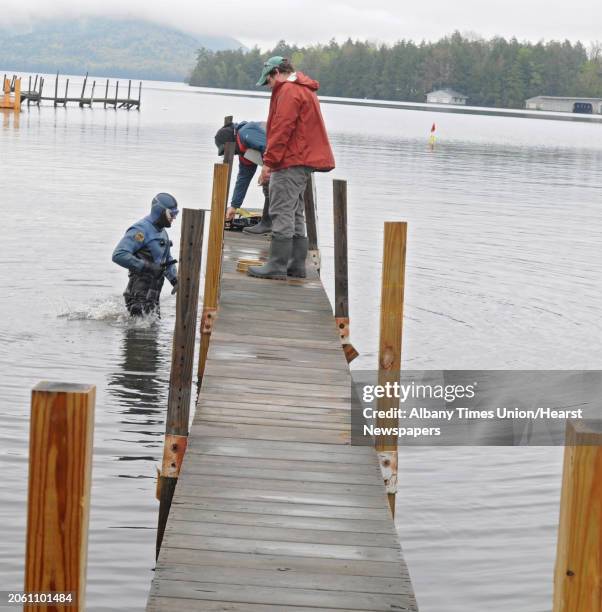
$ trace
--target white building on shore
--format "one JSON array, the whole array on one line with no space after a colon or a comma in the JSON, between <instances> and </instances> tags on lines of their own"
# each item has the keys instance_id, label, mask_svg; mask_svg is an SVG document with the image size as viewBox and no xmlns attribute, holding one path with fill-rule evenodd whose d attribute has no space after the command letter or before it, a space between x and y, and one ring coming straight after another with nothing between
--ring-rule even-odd
<instances>
[{"instance_id":1,"label":"white building on shore","mask_svg":"<svg viewBox=\"0 0 602 612\"><path fill-rule=\"evenodd\" d=\"M525 108L531 110L537 110L557 112L563 112L589 114L602 114L602 98L541 96L536 96L525 101Z\"/></svg>"},{"instance_id":2,"label":"white building on shore","mask_svg":"<svg viewBox=\"0 0 602 612\"><path fill-rule=\"evenodd\" d=\"M460 93L448 88L441 89L426 93L427 103L436 104L467 105L466 104L468 97Z\"/></svg>"}]
</instances>

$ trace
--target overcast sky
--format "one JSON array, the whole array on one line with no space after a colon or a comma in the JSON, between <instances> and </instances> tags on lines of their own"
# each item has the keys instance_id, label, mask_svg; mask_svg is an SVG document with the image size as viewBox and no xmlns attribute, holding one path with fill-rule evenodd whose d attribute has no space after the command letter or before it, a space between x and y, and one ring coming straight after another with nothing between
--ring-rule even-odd
<instances>
[{"instance_id":1,"label":"overcast sky","mask_svg":"<svg viewBox=\"0 0 602 612\"><path fill-rule=\"evenodd\" d=\"M384 42L393 42L402 38L435 40L455 30L490 37L496 35L536 41L542 39L568 39L586 42L602 39L602 0L583 0L576 2L561 0L417 0L410 1L380 0L280 0L220 0L212 2L201 0L48 0L1 0L0 24L7 25L9 20L23 22L33 17L80 16L87 15L130 16L170 25L198 34L229 35L249 46L271 47L281 38L301 44L328 41L332 36L340 40L349 37Z\"/></svg>"}]
</instances>

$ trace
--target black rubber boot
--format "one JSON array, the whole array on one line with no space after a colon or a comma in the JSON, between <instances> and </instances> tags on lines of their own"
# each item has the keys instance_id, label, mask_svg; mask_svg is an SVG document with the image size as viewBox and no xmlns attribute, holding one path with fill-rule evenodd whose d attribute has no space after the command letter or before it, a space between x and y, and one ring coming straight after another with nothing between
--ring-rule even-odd
<instances>
[{"instance_id":1,"label":"black rubber boot","mask_svg":"<svg viewBox=\"0 0 602 612\"><path fill-rule=\"evenodd\" d=\"M282 280L286 280L287 276L287 266L288 262L291 257L293 240L292 238L287 238L272 236L269 259L265 264L259 267L249 267L247 274L252 277Z\"/></svg>"},{"instance_id":2,"label":"black rubber boot","mask_svg":"<svg viewBox=\"0 0 602 612\"><path fill-rule=\"evenodd\" d=\"M261 221L257 224L243 229L243 233L249 234L260 235L266 234L270 232L272 228L272 224L271 219L269 213L269 198L267 194L265 196L264 204Z\"/></svg>"},{"instance_id":3,"label":"black rubber boot","mask_svg":"<svg viewBox=\"0 0 602 612\"><path fill-rule=\"evenodd\" d=\"M306 278L306 261L308 250L308 238L303 236L294 236L293 239L292 254L291 258L288 262L287 273L288 276L300 278Z\"/></svg>"}]
</instances>

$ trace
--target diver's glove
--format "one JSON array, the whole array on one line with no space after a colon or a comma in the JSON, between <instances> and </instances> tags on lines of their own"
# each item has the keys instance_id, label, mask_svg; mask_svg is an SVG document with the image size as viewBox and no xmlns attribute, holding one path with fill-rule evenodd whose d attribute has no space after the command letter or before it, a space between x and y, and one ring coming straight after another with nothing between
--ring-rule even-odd
<instances>
[{"instance_id":1,"label":"diver's glove","mask_svg":"<svg viewBox=\"0 0 602 612\"><path fill-rule=\"evenodd\" d=\"M170 281L172 285L173 288L171 292L171 295L175 295L177 293L178 287L178 283L177 279L172 280L174 281Z\"/></svg>"}]
</instances>

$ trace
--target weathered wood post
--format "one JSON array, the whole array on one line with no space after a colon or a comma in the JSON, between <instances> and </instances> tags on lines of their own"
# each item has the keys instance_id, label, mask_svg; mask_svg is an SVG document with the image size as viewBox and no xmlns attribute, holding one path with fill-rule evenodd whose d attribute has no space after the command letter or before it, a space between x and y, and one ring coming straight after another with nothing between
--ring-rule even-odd
<instances>
[{"instance_id":1,"label":"weathered wood post","mask_svg":"<svg viewBox=\"0 0 602 612\"><path fill-rule=\"evenodd\" d=\"M94 79L91 92L90 102L89 105L91 109L94 100L94 96L95 90L96 82Z\"/></svg>"},{"instance_id":2,"label":"weathered wood post","mask_svg":"<svg viewBox=\"0 0 602 612\"><path fill-rule=\"evenodd\" d=\"M384 229L383 263L381 301L378 384L383 386L389 383L400 383L405 269L407 226L406 222L385 222ZM393 435L387 436L382 435L376 437L376 447L392 514L395 512L395 497L397 489L397 437ZM379 411L399 407L399 399L392 397L378 398L377 407ZM381 428L399 427L398 418L377 418L376 426Z\"/></svg>"},{"instance_id":3,"label":"weathered wood post","mask_svg":"<svg viewBox=\"0 0 602 612\"><path fill-rule=\"evenodd\" d=\"M27 104L28 108L30 105L30 97L32 89L31 86L31 76L30 74L28 81L28 89Z\"/></svg>"},{"instance_id":4,"label":"weathered wood post","mask_svg":"<svg viewBox=\"0 0 602 612\"><path fill-rule=\"evenodd\" d=\"M556 563L554 585L553 612L574 612L579 611L602 612L602 423L598 421L572 421L567 422Z\"/></svg>"},{"instance_id":5,"label":"weathered wood post","mask_svg":"<svg viewBox=\"0 0 602 612\"><path fill-rule=\"evenodd\" d=\"M77 602L75 607L53 604L51 609L60 611L85 610L85 592L94 418L95 390L94 385L42 382L32 389L30 431L27 535L24 590L28 592L74 592ZM43 606L27 606L28 610L48 609Z\"/></svg>"},{"instance_id":6,"label":"weathered wood post","mask_svg":"<svg viewBox=\"0 0 602 612\"><path fill-rule=\"evenodd\" d=\"M227 184L229 169L228 164L214 164L212 199L207 255L201 324L201 329L197 383L201 383L204 372L211 335L217 314L223 251L224 229L224 222L227 197Z\"/></svg>"},{"instance_id":7,"label":"weathered wood post","mask_svg":"<svg viewBox=\"0 0 602 612\"><path fill-rule=\"evenodd\" d=\"M176 296L176 319L173 344L163 458L158 487L160 494L160 503L156 547L156 553L158 557L173 496L187 444L196 326L205 212L201 210L183 209L182 219L178 281L178 290Z\"/></svg>"},{"instance_id":8,"label":"weathered wood post","mask_svg":"<svg viewBox=\"0 0 602 612\"><path fill-rule=\"evenodd\" d=\"M127 99L128 101L127 106L127 110L130 110L130 106L131 90L131 80L129 80L128 83L128 88Z\"/></svg>"},{"instance_id":9,"label":"weathered wood post","mask_svg":"<svg viewBox=\"0 0 602 612\"><path fill-rule=\"evenodd\" d=\"M88 71L84 78L79 104L80 108L83 108L83 102L87 81L88 75Z\"/></svg>"},{"instance_id":10,"label":"weathered wood post","mask_svg":"<svg viewBox=\"0 0 602 612\"><path fill-rule=\"evenodd\" d=\"M119 81L116 81L116 88L115 95L114 106L115 110L117 109L118 95L119 85Z\"/></svg>"},{"instance_id":11,"label":"weathered wood post","mask_svg":"<svg viewBox=\"0 0 602 612\"><path fill-rule=\"evenodd\" d=\"M40 76L36 74L35 76L33 89L35 93L36 91L37 93L38 76Z\"/></svg>"},{"instance_id":12,"label":"weathered wood post","mask_svg":"<svg viewBox=\"0 0 602 612\"><path fill-rule=\"evenodd\" d=\"M320 254L318 245L317 216L315 190L315 180L312 172L307 183L304 195L305 216L306 222L306 229L308 240L308 254L311 263L319 275L321 266L320 259Z\"/></svg>"},{"instance_id":13,"label":"weathered wood post","mask_svg":"<svg viewBox=\"0 0 602 612\"><path fill-rule=\"evenodd\" d=\"M226 202L228 202L231 179L233 164L236 149L236 145L233 141L225 144L224 149L223 163L228 165L227 191L226 192ZM230 125L233 121L233 116L224 116L224 126Z\"/></svg>"},{"instance_id":14,"label":"weathered wood post","mask_svg":"<svg viewBox=\"0 0 602 612\"><path fill-rule=\"evenodd\" d=\"M39 94L37 102L38 108L40 105L40 103L42 98L44 83L45 81L43 77L40 77L40 85Z\"/></svg>"},{"instance_id":15,"label":"weathered wood post","mask_svg":"<svg viewBox=\"0 0 602 612\"><path fill-rule=\"evenodd\" d=\"M354 360L359 354L350 342L348 288L348 258L347 235L347 181L334 179L333 184L334 242L335 295L335 319L344 352L348 363Z\"/></svg>"},{"instance_id":16,"label":"weathered wood post","mask_svg":"<svg viewBox=\"0 0 602 612\"><path fill-rule=\"evenodd\" d=\"M141 95L142 83L140 80L139 84L138 101L137 109L140 110L141 102Z\"/></svg>"},{"instance_id":17,"label":"weathered wood post","mask_svg":"<svg viewBox=\"0 0 602 612\"><path fill-rule=\"evenodd\" d=\"M57 107L58 103L58 86L59 76L59 72L57 71L55 82L54 105L55 109Z\"/></svg>"},{"instance_id":18,"label":"weathered wood post","mask_svg":"<svg viewBox=\"0 0 602 612\"><path fill-rule=\"evenodd\" d=\"M67 78L66 83L65 92L65 96L63 104L64 107L66 107L68 96L69 82L69 78Z\"/></svg>"},{"instance_id":19,"label":"weathered wood post","mask_svg":"<svg viewBox=\"0 0 602 612\"><path fill-rule=\"evenodd\" d=\"M109 83L109 79L106 80L105 93L103 105L103 108L106 109L107 100L108 100Z\"/></svg>"}]
</instances>

